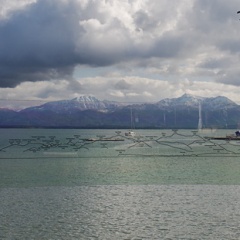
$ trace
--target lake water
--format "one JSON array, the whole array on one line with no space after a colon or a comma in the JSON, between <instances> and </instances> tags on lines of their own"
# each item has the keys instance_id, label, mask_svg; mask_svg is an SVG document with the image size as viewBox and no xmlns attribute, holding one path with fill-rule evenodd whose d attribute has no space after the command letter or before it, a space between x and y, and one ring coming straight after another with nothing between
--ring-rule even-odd
<instances>
[{"instance_id":1,"label":"lake water","mask_svg":"<svg viewBox=\"0 0 240 240\"><path fill-rule=\"evenodd\" d=\"M239 225L240 217L240 141L218 141L205 138L205 136L225 136L233 131L217 131L211 130L200 132L188 130L137 130L134 138L126 137L123 130L84 130L18 129L0 129L0 239L134 239L240 239L240 229Z\"/></svg>"}]
</instances>

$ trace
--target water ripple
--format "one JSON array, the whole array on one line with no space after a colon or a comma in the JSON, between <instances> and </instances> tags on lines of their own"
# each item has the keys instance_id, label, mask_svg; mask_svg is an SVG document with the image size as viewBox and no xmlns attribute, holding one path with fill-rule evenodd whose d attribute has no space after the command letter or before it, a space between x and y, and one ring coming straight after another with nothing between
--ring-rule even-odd
<instances>
[{"instance_id":1,"label":"water ripple","mask_svg":"<svg viewBox=\"0 0 240 240\"><path fill-rule=\"evenodd\" d=\"M128 239L225 239L240 239L240 233L239 223L240 217L240 186L193 185L179 185L159 186L155 185L143 186L115 186L111 186L75 187L43 187L19 189L15 188L0 189L0 223L0 239L7 239Z\"/></svg>"}]
</instances>

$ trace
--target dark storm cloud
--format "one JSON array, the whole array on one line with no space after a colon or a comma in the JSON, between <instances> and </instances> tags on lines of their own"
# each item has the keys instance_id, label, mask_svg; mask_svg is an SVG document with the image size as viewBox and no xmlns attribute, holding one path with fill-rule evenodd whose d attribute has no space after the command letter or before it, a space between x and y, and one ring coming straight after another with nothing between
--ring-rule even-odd
<instances>
[{"instance_id":1,"label":"dark storm cloud","mask_svg":"<svg viewBox=\"0 0 240 240\"><path fill-rule=\"evenodd\" d=\"M178 71L179 62L184 63L188 61L197 62L196 66L207 71L215 69L217 65L222 68L230 66L225 59L214 63L214 59L222 59L217 56L209 56L209 61L200 59L202 54L208 55L209 49L217 49L210 54L230 54L228 58L239 53L240 47L238 40L239 35L233 27L233 22L238 20L236 12L240 9L239 1L231 0L231 4L225 0L188 0L136 1L70 0L39 0L24 9L15 12L9 17L0 21L0 87L13 87L25 81L37 81L57 79L71 79L74 69L78 65L88 65L93 67L102 66L109 66L119 63L145 62L149 60L148 66L156 69L167 61L167 64ZM183 69L182 74L185 74Z\"/></svg>"},{"instance_id":2,"label":"dark storm cloud","mask_svg":"<svg viewBox=\"0 0 240 240\"><path fill-rule=\"evenodd\" d=\"M12 87L23 81L33 81L46 80L64 77L71 76L74 64L78 57L75 52L74 39L74 30L76 23L71 17L70 13L74 8L70 5L58 4L54 1L41 0L37 3L18 13L8 20L4 22L0 23L0 87Z\"/></svg>"},{"instance_id":3,"label":"dark storm cloud","mask_svg":"<svg viewBox=\"0 0 240 240\"><path fill-rule=\"evenodd\" d=\"M111 6L111 4L103 1L85 1L85 5L81 1L71 0L67 1L59 0L41 0L14 14L6 20L0 22L0 87L13 87L24 81L37 81L54 79L71 78L75 66L79 64L94 66L105 66L114 64L125 60L141 58L158 57L168 58L178 54L182 45L182 37L179 42L177 34L167 34L162 37L157 36L153 38L149 37L148 32L157 27L158 20L155 16L151 16L142 11L137 11L135 18L128 13L128 17L123 18L111 16L109 9L103 9L102 6ZM125 22L129 17L133 19L135 32ZM145 37L137 36L138 28L144 29Z\"/></svg>"},{"instance_id":4,"label":"dark storm cloud","mask_svg":"<svg viewBox=\"0 0 240 240\"><path fill-rule=\"evenodd\" d=\"M78 64L86 64L94 66L103 66L110 65L124 58L127 50L127 38L123 27L123 32L119 31L112 32L104 29L99 32L97 28L101 28L106 20L106 16L98 9L98 4L91 0L83 9L81 5L78 1L73 1L41 0L23 10L18 12L6 21L0 22L0 87L13 87L24 81L36 81L71 77L74 67ZM119 20L113 18L110 29L121 29L122 25ZM95 29L91 29L96 21L100 25ZM98 19L93 21L94 16Z\"/></svg>"},{"instance_id":5,"label":"dark storm cloud","mask_svg":"<svg viewBox=\"0 0 240 240\"><path fill-rule=\"evenodd\" d=\"M14 15L7 21L0 23L0 87L13 87L23 81L36 81L71 77L75 64L104 65L110 64L113 60L111 56L107 55L105 59L102 56L95 54L94 50L85 39L81 45L81 40L85 33L85 31L78 22L84 18L88 18L90 11L89 6L82 12L79 4L75 1L64 2L58 1L41 0L22 11ZM94 5L91 5L93 12L96 11Z\"/></svg>"}]
</instances>

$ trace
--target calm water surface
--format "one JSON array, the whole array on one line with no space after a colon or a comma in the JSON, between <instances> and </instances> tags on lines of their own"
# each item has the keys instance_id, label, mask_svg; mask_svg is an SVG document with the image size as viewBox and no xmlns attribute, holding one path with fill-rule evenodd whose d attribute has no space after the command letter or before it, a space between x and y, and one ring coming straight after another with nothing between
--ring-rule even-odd
<instances>
[{"instance_id":1,"label":"calm water surface","mask_svg":"<svg viewBox=\"0 0 240 240\"><path fill-rule=\"evenodd\" d=\"M240 217L240 160L238 156L240 149L240 142L215 141L204 138L204 136L224 136L232 131L211 131L198 133L194 131L146 130L137 131L137 136L132 139L124 136L124 130L75 130L1 129L0 141L0 239L240 239L240 229L239 225Z\"/></svg>"}]
</instances>

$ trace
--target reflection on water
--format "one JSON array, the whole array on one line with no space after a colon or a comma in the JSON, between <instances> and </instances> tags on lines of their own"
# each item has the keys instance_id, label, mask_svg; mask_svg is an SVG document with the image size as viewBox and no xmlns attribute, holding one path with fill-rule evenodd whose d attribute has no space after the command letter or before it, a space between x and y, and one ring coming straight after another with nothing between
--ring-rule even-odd
<instances>
[{"instance_id":1,"label":"reflection on water","mask_svg":"<svg viewBox=\"0 0 240 240\"><path fill-rule=\"evenodd\" d=\"M0 139L0 239L180 239L240 239L240 230L239 226L240 216L240 160L239 156L240 146L239 141L215 141L204 138L210 134L226 135L226 131L201 133L192 131L168 130L164 131L140 130L136 138L129 138L124 136L123 131L103 130L79 130L1 129Z\"/></svg>"},{"instance_id":2,"label":"reflection on water","mask_svg":"<svg viewBox=\"0 0 240 240\"><path fill-rule=\"evenodd\" d=\"M145 157L128 157L122 158L117 157L113 158L65 158L27 159L0 159L0 187L30 187L57 186L104 185L115 185L132 184L136 185L157 184L203 184L226 185L239 185L240 181L240 158L204 158L200 157L196 158L179 158L175 157L171 158Z\"/></svg>"},{"instance_id":3,"label":"reflection on water","mask_svg":"<svg viewBox=\"0 0 240 240\"><path fill-rule=\"evenodd\" d=\"M69 188L63 187L50 187L19 189L2 189L0 211L1 215L0 238L7 239L127 239L240 239L239 221L240 217L240 186L189 185L177 185L159 186L155 185L143 186L110 186L74 187Z\"/></svg>"}]
</instances>

